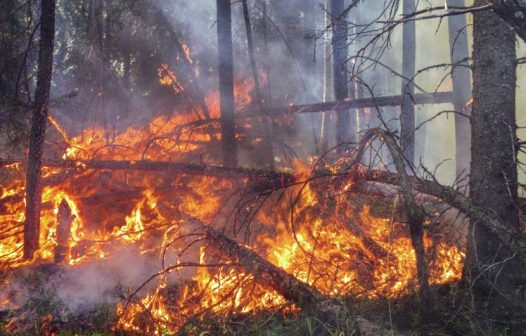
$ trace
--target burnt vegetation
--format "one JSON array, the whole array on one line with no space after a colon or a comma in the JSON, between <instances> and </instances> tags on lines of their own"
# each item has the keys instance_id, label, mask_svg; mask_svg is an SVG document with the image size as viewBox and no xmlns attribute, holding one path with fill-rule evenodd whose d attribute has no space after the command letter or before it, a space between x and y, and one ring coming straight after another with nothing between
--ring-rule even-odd
<instances>
[{"instance_id":1,"label":"burnt vegetation","mask_svg":"<svg viewBox=\"0 0 526 336\"><path fill-rule=\"evenodd\" d=\"M0 335L523 335L526 328L526 252L523 149L524 70L525 1L452 0L420 2L412 0L238 1L2 0L0 12Z\"/></svg>"}]
</instances>

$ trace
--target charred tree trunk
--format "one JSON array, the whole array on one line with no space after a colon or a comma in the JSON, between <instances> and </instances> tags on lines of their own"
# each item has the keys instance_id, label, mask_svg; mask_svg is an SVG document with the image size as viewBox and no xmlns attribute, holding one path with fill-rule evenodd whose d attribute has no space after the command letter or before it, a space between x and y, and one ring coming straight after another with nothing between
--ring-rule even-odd
<instances>
[{"instance_id":1,"label":"charred tree trunk","mask_svg":"<svg viewBox=\"0 0 526 336\"><path fill-rule=\"evenodd\" d=\"M66 261L70 253L71 226L73 221L75 217L72 215L71 210L66 200L62 200L59 206L57 216L57 226L56 237L57 245L55 249L55 263L62 263Z\"/></svg>"},{"instance_id":2,"label":"charred tree trunk","mask_svg":"<svg viewBox=\"0 0 526 336\"><path fill-rule=\"evenodd\" d=\"M455 114L456 164L456 173L457 177L468 173L470 162L470 150L471 132L469 116L470 114L470 108L468 104L471 97L471 84L468 58L469 58L466 15L448 16L449 37L449 41L451 49L452 79L454 98L454 110L462 114ZM455 6L460 7L465 6L465 0L448 0L448 6L453 7Z\"/></svg>"},{"instance_id":3,"label":"charred tree trunk","mask_svg":"<svg viewBox=\"0 0 526 336\"><path fill-rule=\"evenodd\" d=\"M21 62L21 58L18 54L21 48L21 39L17 39L23 28L17 15L17 8L19 5L17 1L9 0L4 0L0 5L0 10L4 14L4 18L0 23L0 29L8 33L9 38L3 38L2 41L3 44L0 48L0 63L7 65L0 72L0 91L6 96L18 99L18 82L17 78L18 74L21 70L21 66L26 66Z\"/></svg>"},{"instance_id":4,"label":"charred tree trunk","mask_svg":"<svg viewBox=\"0 0 526 336\"><path fill-rule=\"evenodd\" d=\"M41 0L41 7L40 34L40 44L38 64L37 84L35 95L35 106L31 123L28 162L26 181L26 205L24 231L24 259L31 259L39 246L40 222L40 214L42 194L40 176L43 154L45 133L48 113L48 107L52 75L55 23L55 0Z\"/></svg>"},{"instance_id":5,"label":"charred tree trunk","mask_svg":"<svg viewBox=\"0 0 526 336\"><path fill-rule=\"evenodd\" d=\"M270 55L268 46L269 42L269 30L267 24L268 17L267 10L267 0L262 0L264 1L260 1L261 6L261 10L263 17L261 20L261 28L263 36L264 47L263 50L265 59L264 60L264 68L267 75L267 80L266 85L264 89L265 95L264 93L266 104L270 107L272 104L271 75L270 63L269 56Z\"/></svg>"},{"instance_id":6,"label":"charred tree trunk","mask_svg":"<svg viewBox=\"0 0 526 336\"><path fill-rule=\"evenodd\" d=\"M235 135L235 114L233 60L232 31L232 20L230 0L217 0L217 21L218 43L218 56L219 60L218 64L221 120L223 151L223 161L224 165L233 166L237 166L237 147Z\"/></svg>"},{"instance_id":7,"label":"charred tree trunk","mask_svg":"<svg viewBox=\"0 0 526 336\"><path fill-rule=\"evenodd\" d=\"M331 9L333 33L332 32L334 90L335 100L339 101L343 101L349 98L348 75L347 57L348 53L347 32L347 28L344 16L344 0L331 0ZM351 117L348 108L341 106L337 108L337 132L336 136L337 144L341 144L350 140L352 135L351 124Z\"/></svg>"},{"instance_id":8,"label":"charred tree trunk","mask_svg":"<svg viewBox=\"0 0 526 336\"><path fill-rule=\"evenodd\" d=\"M515 106L516 74L515 62L516 58L515 37L510 28L496 15L490 11L483 11L474 14L473 87L473 112L471 120L472 134L470 195L475 205L487 209L500 218L512 235L518 237L520 232L518 208L518 202ZM504 246L488 228L472 217L468 238L468 250L466 272L467 280L472 281L475 289L475 308L479 316L490 304L502 313L505 307L510 308L510 303L517 303L524 307L525 303L515 291L525 284L524 268L517 266L519 261L514 251ZM486 4L486 0L476 0L474 5L479 6Z\"/></svg>"},{"instance_id":9,"label":"charred tree trunk","mask_svg":"<svg viewBox=\"0 0 526 336\"><path fill-rule=\"evenodd\" d=\"M414 165L415 149L415 110L412 98L414 94L414 83L413 83L415 72L416 50L416 42L415 21L410 20L403 23L402 70L403 76L409 80L402 79L402 94L404 99L401 108L401 112L400 119L401 129L400 133L402 150L407 161ZM415 0L403 0L403 11L404 15L410 14L416 11L416 7Z\"/></svg>"}]
</instances>

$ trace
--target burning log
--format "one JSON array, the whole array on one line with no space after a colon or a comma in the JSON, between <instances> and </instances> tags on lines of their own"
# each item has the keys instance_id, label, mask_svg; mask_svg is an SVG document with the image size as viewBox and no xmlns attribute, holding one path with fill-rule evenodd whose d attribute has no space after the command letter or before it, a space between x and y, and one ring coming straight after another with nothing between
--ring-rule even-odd
<instances>
[{"instance_id":1,"label":"burning log","mask_svg":"<svg viewBox=\"0 0 526 336\"><path fill-rule=\"evenodd\" d=\"M245 178L252 182L257 182L254 188L257 191L264 191L281 187L290 184L294 182L294 176L290 174L259 169L239 168L233 168L220 166L191 164L160 161L149 161L145 160L131 161L91 160L87 161L65 160L49 160L43 162L43 166L52 168L75 169L121 170L147 171L154 172L163 172L175 174L195 175L202 176L230 178L233 179ZM12 164L15 162L10 162L0 161L0 167Z\"/></svg>"},{"instance_id":2,"label":"burning log","mask_svg":"<svg viewBox=\"0 0 526 336\"><path fill-rule=\"evenodd\" d=\"M287 299L293 302L303 309L310 309L322 303L339 306L337 302L329 298L310 286L284 271L284 270L270 263L253 251L247 248L242 246L235 241L224 234L208 226L196 218L179 212L178 216L190 224L198 228L209 242L232 260L236 260L245 271L253 274L256 281L275 290Z\"/></svg>"},{"instance_id":3,"label":"burning log","mask_svg":"<svg viewBox=\"0 0 526 336\"><path fill-rule=\"evenodd\" d=\"M57 220L57 245L55 249L55 263L62 263L66 260L70 253L70 247L71 225L75 217L72 215L71 210L66 200L62 200L60 204L58 209Z\"/></svg>"},{"instance_id":4,"label":"burning log","mask_svg":"<svg viewBox=\"0 0 526 336\"><path fill-rule=\"evenodd\" d=\"M335 299L329 297L320 292L315 288L299 280L295 277L287 272L264 259L255 252L241 245L223 233L216 230L205 224L198 219L183 213L178 213L178 216L190 224L198 228L202 233L204 238L220 251L233 260L245 271L253 275L255 281L260 284L273 289L285 298L292 302L305 311L314 312L323 322L332 323L337 322L346 312L346 310L342 303ZM392 334L362 317L352 317L353 322L361 335L369 336L388 335ZM345 318L351 318L348 313Z\"/></svg>"}]
</instances>

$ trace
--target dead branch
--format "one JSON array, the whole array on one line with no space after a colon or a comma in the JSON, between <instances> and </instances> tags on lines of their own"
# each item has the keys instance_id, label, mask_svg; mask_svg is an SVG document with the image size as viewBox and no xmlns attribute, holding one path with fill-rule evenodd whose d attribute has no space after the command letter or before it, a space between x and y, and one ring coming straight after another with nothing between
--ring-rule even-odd
<instances>
[{"instance_id":1,"label":"dead branch","mask_svg":"<svg viewBox=\"0 0 526 336\"><path fill-rule=\"evenodd\" d=\"M407 181L404 181L405 191L414 190L437 198L460 211L472 219L483 225L498 238L503 244L506 247L517 253L521 263L526 266L526 237L523 235L518 235L514 232L510 231L508 225L505 223L489 209L484 209L477 206L469 198L452 187L444 186L433 180L422 179L412 176L407 176ZM387 134L386 130L376 129L370 129L359 142L355 157L350 164L344 167L342 175L352 177L355 182L363 180L398 186L403 188L399 175L391 172L379 170L371 170L361 169L359 164L367 144L371 142L375 137L382 137L383 134ZM394 140L392 136L389 137Z\"/></svg>"},{"instance_id":2,"label":"dead branch","mask_svg":"<svg viewBox=\"0 0 526 336\"><path fill-rule=\"evenodd\" d=\"M387 131L380 129L376 129L375 133L379 135L384 141L388 148L393 158L396 168L405 205L412 245L416 256L417 276L420 287L419 291L420 297L420 309L421 319L424 324L431 321L433 303L429 285L429 275L428 264L424 244L424 236L423 225L426 215L422 207L416 203L405 164L406 160L401 149L392 135Z\"/></svg>"}]
</instances>

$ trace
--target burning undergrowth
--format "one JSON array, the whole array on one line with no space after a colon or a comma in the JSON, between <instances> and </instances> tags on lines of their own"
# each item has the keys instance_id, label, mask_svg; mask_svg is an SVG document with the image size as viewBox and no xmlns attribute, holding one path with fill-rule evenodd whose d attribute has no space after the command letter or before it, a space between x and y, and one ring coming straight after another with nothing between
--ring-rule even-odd
<instances>
[{"instance_id":1,"label":"burning undergrowth","mask_svg":"<svg viewBox=\"0 0 526 336\"><path fill-rule=\"evenodd\" d=\"M164 331L176 332L189 321L198 320L208 315L231 316L275 312L292 315L305 308L304 295L333 302L348 297L359 299L394 298L411 293L417 288L415 255L395 191L388 200L357 191L357 174L347 174L347 161L323 168L324 174L297 159L280 173L251 169L226 168L214 165L213 145L220 139L217 94L212 93L205 101L210 119L197 107L189 113L155 117L146 127L131 127L109 140L104 129L89 130L73 138L64 137L67 147L60 160L45 162L39 250L32 261L23 261L24 183L24 166L18 162L2 166L0 260L4 276L1 302L3 310L22 311L33 301L36 288L52 292L61 307L43 319L60 321L102 304L111 304L118 320L112 327L116 331L160 334ZM463 255L460 246L448 243L440 233L440 218L431 214L428 218L424 244L430 264L430 284L443 284L460 279ZM241 111L251 104L250 92L253 88L249 81L239 80L236 93L237 109ZM166 65L158 72L162 83L180 91L176 78ZM241 122L237 138L261 145L259 136L250 138L242 130L254 128L248 118ZM37 287L24 281L37 268L46 269L48 274ZM15 332L27 326L27 319L17 316L8 320L7 328Z\"/></svg>"},{"instance_id":2,"label":"burning undergrowth","mask_svg":"<svg viewBox=\"0 0 526 336\"><path fill-rule=\"evenodd\" d=\"M299 310L267 283L259 278L203 232L204 226L211 227L236 240L241 248L251 251L329 297L338 298L348 296L368 298L396 297L411 292L415 286L415 256L404 224L393 217L380 218L372 215L370 207L362 198L347 192L335 193L321 200L315 189L320 185L304 184L262 195L254 192L246 184L206 177L175 177L152 173L147 180L148 189L125 194L120 199L113 190L97 190L103 195L89 194L77 185L91 181L90 185L101 185L94 176L81 176L71 180L71 184L48 190L50 204L43 217L41 247L34 263L50 263L56 246L56 215L60 199L66 199L75 217L71 230L70 250L66 266L46 281L69 310L76 311L91 303L114 302L119 319L116 329L154 332L167 329L175 332L187 321L209 313L229 315L274 311L294 312ZM426 243L431 261L431 283L441 284L457 280L460 276L463 254L457 248L428 235ZM2 241L4 267L21 267L28 264L20 260L21 238L20 233ZM27 295L15 289L19 296L3 298L3 303L14 310L23 305ZM139 176L128 173L112 173L113 184L121 178L128 181L127 188L133 189L131 181ZM232 189L245 190L245 197L232 197ZM17 285L6 279L6 286Z\"/></svg>"}]
</instances>

